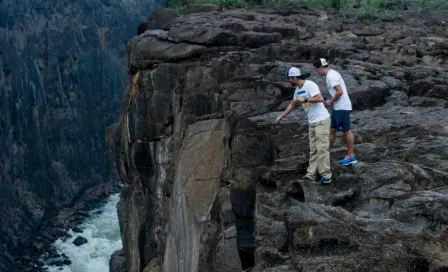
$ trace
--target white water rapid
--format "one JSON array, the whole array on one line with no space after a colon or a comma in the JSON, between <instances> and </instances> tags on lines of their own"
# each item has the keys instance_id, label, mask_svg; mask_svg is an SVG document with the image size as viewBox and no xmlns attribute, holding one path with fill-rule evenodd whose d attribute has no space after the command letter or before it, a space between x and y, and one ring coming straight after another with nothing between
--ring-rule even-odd
<instances>
[{"instance_id":1,"label":"white water rapid","mask_svg":"<svg viewBox=\"0 0 448 272\"><path fill-rule=\"evenodd\" d=\"M119 194L115 194L108 197L105 204L89 212L90 216L83 223L77 226L84 232L80 233L76 233L71 230L67 231L72 237L65 240L59 239L53 244L57 250L59 254L65 253L70 259L72 265L54 266L46 265L49 272L109 272L109 259L113 252L122 248L122 242L120 236L120 232L116 208L116 205L119 200ZM80 246L75 246L72 242L79 236L86 238L88 242Z\"/></svg>"}]
</instances>

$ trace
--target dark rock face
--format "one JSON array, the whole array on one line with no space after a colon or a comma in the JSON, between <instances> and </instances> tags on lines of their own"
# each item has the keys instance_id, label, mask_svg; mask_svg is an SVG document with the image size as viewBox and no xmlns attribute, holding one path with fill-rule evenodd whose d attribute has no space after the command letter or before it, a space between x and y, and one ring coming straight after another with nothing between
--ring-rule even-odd
<instances>
[{"instance_id":1,"label":"dark rock face","mask_svg":"<svg viewBox=\"0 0 448 272\"><path fill-rule=\"evenodd\" d=\"M104 137L104 129L116 116L121 90L127 78L123 68L125 61L125 42L134 35L138 20L155 6L155 1L57 1L23 1L3 0L0 6L0 197L0 209L2 216L0 223L0 271L14 271L9 254L14 250L28 245L30 239L40 227L44 219L51 217L61 209L73 203L80 194L88 188L116 179L112 174L110 162L107 158Z\"/></svg>"},{"instance_id":2,"label":"dark rock face","mask_svg":"<svg viewBox=\"0 0 448 272\"><path fill-rule=\"evenodd\" d=\"M329 20L318 11L292 5L276 9L257 7L248 11L193 7L190 14L144 23L164 29L140 28L141 34L128 43L128 68L133 74L129 87L125 89L119 120L107 130L111 156L125 184L118 207L127 271L240 271L249 267L254 271L335 271L442 271L447 265L447 220L446 215L448 192L448 111L446 98L448 67L443 45L448 37L445 25L424 24L433 17L415 19L411 12L405 13L395 22L376 21L372 26L355 20L355 14L328 13ZM311 74L311 79L319 85L324 95L328 95L325 79L315 74L311 61L317 56L327 56L332 66L344 76L353 103L352 124L356 139L356 153L360 163L352 167L339 167L336 161L346 153L341 134L331 155L335 181L331 186L293 182L306 170L309 148L307 119L301 108L294 111L279 125L271 123L292 97L292 89L280 78L292 64ZM159 14L171 14L172 10L161 10Z\"/></svg>"},{"instance_id":3,"label":"dark rock face","mask_svg":"<svg viewBox=\"0 0 448 272\"><path fill-rule=\"evenodd\" d=\"M125 262L123 250L117 250L117 251L113 253L109 262L109 272L124 272L125 270Z\"/></svg>"}]
</instances>

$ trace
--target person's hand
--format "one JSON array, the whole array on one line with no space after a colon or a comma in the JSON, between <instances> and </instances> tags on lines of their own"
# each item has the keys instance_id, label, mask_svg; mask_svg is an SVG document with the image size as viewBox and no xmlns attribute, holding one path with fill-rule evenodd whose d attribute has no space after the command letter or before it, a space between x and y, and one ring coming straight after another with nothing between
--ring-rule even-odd
<instances>
[{"instance_id":1,"label":"person's hand","mask_svg":"<svg viewBox=\"0 0 448 272\"><path fill-rule=\"evenodd\" d=\"M280 114L274 121L273 123L276 124L280 122L283 118Z\"/></svg>"},{"instance_id":2,"label":"person's hand","mask_svg":"<svg viewBox=\"0 0 448 272\"><path fill-rule=\"evenodd\" d=\"M305 101L305 99L301 96L297 96L297 98L296 98L299 102L304 103Z\"/></svg>"},{"instance_id":3,"label":"person's hand","mask_svg":"<svg viewBox=\"0 0 448 272\"><path fill-rule=\"evenodd\" d=\"M327 99L329 100L324 101L324 103L326 106L330 106L334 103L333 99Z\"/></svg>"}]
</instances>

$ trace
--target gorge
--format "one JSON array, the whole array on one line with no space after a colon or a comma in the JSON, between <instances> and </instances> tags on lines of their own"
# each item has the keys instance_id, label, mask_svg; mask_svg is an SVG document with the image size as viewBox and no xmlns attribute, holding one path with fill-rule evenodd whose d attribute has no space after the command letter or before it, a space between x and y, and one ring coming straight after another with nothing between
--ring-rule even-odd
<instances>
[{"instance_id":1,"label":"gorge","mask_svg":"<svg viewBox=\"0 0 448 272\"><path fill-rule=\"evenodd\" d=\"M31 255L40 253L47 243L51 243L54 238L62 234L77 220L84 218L88 203L117 191L118 178L112 169L104 138L104 130L116 118L121 90L127 79L125 67L127 41L136 34L138 22L161 4L154 1L136 0L131 1L109 0L69 1L25 0L0 0L0 209L2 216L0 223L0 271L27 271ZM22 251L31 247L28 252Z\"/></svg>"}]
</instances>

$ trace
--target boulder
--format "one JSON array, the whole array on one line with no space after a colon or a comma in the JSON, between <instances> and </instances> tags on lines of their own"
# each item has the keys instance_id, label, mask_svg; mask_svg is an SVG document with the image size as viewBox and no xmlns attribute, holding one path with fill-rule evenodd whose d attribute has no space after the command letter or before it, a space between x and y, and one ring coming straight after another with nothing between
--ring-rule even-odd
<instances>
[{"instance_id":1,"label":"boulder","mask_svg":"<svg viewBox=\"0 0 448 272\"><path fill-rule=\"evenodd\" d=\"M77 236L73 242L74 245L79 246L80 246L88 242L89 241L85 238L81 236Z\"/></svg>"}]
</instances>

